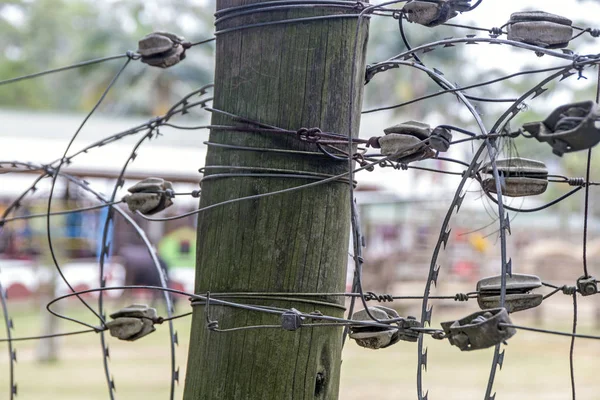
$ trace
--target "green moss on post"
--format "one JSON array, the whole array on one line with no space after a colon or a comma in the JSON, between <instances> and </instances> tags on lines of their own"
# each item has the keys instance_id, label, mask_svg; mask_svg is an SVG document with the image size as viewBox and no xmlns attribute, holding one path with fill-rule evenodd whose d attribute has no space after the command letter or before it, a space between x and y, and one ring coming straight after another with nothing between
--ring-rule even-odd
<instances>
[{"instance_id":1,"label":"green moss on post","mask_svg":"<svg viewBox=\"0 0 600 400\"><path fill-rule=\"evenodd\" d=\"M347 183L334 182L300 191L217 207L199 215L197 245L196 292L343 292L345 287L350 209ZM350 91L356 18L344 18L247 29L224 34L217 37L214 108L287 129L318 127L325 131L349 134L349 111L359 120L364 72L364 49L367 38L368 22L364 22L359 40L354 91ZM189 400L232 399L337 399L341 359L341 328L302 328L296 331L277 329L256 329L222 333L207 331L204 305L194 308L184 399ZM347 171L347 163L325 158L209 147L206 165L255 167L337 174ZM210 180L202 184L201 207L227 200L302 185L313 181L297 178L236 177ZM211 142L254 147L312 150L316 148L288 136L219 131L213 130L210 136ZM280 317L211 304L209 319L217 321L221 329L252 325L281 324ZM257 14L226 20L219 29L265 21L354 12L331 8L300 9ZM343 317L341 308L295 301L233 298L228 300L311 312L317 310L328 315ZM243 0L218 1L218 10L250 3ZM213 113L213 125L233 124L231 119ZM322 296L318 300L342 305L344 299ZM231 171L207 169L207 175ZM353 97L355 110L348 110ZM355 121L354 136L359 125Z\"/></svg>"}]
</instances>

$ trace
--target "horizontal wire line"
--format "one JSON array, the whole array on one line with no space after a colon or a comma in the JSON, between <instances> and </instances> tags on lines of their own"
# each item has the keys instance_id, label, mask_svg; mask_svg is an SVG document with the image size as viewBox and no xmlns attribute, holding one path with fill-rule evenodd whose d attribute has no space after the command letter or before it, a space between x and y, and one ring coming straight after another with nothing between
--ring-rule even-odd
<instances>
[{"instance_id":1,"label":"horizontal wire line","mask_svg":"<svg viewBox=\"0 0 600 400\"><path fill-rule=\"evenodd\" d=\"M67 66L61 67L40 72L18 77L0 81L0 86L25 80L27 80L47 75L60 72L82 67L119 59L130 57L128 53L118 55L89 60Z\"/></svg>"}]
</instances>

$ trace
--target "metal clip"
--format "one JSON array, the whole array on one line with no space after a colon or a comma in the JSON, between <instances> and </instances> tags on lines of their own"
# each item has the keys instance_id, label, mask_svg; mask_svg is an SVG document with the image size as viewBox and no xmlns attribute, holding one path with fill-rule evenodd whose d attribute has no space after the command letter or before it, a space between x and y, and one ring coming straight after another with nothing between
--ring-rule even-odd
<instances>
[{"instance_id":1,"label":"metal clip","mask_svg":"<svg viewBox=\"0 0 600 400\"><path fill-rule=\"evenodd\" d=\"M420 322L416 320L416 318L412 316L408 316L407 318L399 322L400 329L397 331L399 335L399 340L411 342L417 342L419 335L419 333L411 328L416 328L421 327Z\"/></svg>"},{"instance_id":2,"label":"metal clip","mask_svg":"<svg viewBox=\"0 0 600 400\"><path fill-rule=\"evenodd\" d=\"M171 199L173 191L171 182L165 180L161 178L148 178L139 182L127 190L132 194L124 197L123 199L127 204L131 212L138 211L145 215L151 215L161 211L167 208L173 204Z\"/></svg>"},{"instance_id":3,"label":"metal clip","mask_svg":"<svg viewBox=\"0 0 600 400\"><path fill-rule=\"evenodd\" d=\"M420 323L413 317L408 317L407 319L399 320L396 325L391 325L387 328L383 327L356 324L350 326L350 338L354 339L359 346L372 349L379 349L388 347L396 343L400 340L414 342L418 340L418 333L410 328L415 327L420 327ZM398 319L399 315L396 311L390 308L381 306L373 306L368 308L371 315L379 320ZM351 319L357 321L363 321L374 322L365 309L354 313Z\"/></svg>"},{"instance_id":4,"label":"metal clip","mask_svg":"<svg viewBox=\"0 0 600 400\"><path fill-rule=\"evenodd\" d=\"M600 142L600 125L597 124L600 119L600 111L598 105L592 101L585 101L576 103L567 104L557 108L542 122L535 122L524 124L523 129L528 132L540 142L548 142L553 149L553 153L560 156L567 152L582 150L591 148Z\"/></svg>"},{"instance_id":5,"label":"metal clip","mask_svg":"<svg viewBox=\"0 0 600 400\"><path fill-rule=\"evenodd\" d=\"M158 318L156 309L148 307L147 305L135 304L122 309L110 315L113 320L106 323L106 325L109 329L111 336L116 337L121 340L134 341L155 331L154 323Z\"/></svg>"},{"instance_id":6,"label":"metal clip","mask_svg":"<svg viewBox=\"0 0 600 400\"><path fill-rule=\"evenodd\" d=\"M516 157L518 158L503 159L496 161L496 166L502 182L502 194L506 196L513 197L533 196L544 193L548 185L548 170L543 162ZM481 167L480 172L491 176L482 180L482 188L487 192L492 193L496 193L496 181L492 175L493 171L491 161Z\"/></svg>"},{"instance_id":7,"label":"metal clip","mask_svg":"<svg viewBox=\"0 0 600 400\"><path fill-rule=\"evenodd\" d=\"M577 281L577 287L582 296L588 296L593 295L598 293L598 287L597 282L595 278L590 276L589 277L581 276Z\"/></svg>"},{"instance_id":8,"label":"metal clip","mask_svg":"<svg viewBox=\"0 0 600 400\"><path fill-rule=\"evenodd\" d=\"M429 146L434 150L441 152L446 152L450 148L450 144L452 140L452 135L449 129L442 127L437 127L433 130L429 139Z\"/></svg>"},{"instance_id":9,"label":"metal clip","mask_svg":"<svg viewBox=\"0 0 600 400\"><path fill-rule=\"evenodd\" d=\"M516 329L511 327L501 326L498 324L512 324L512 323L505 308L498 308L474 313L462 319L455 321L443 322L441 325L451 345L459 347L461 351L469 351L487 348L494 346L505 341L516 334Z\"/></svg>"},{"instance_id":10,"label":"metal clip","mask_svg":"<svg viewBox=\"0 0 600 400\"><path fill-rule=\"evenodd\" d=\"M298 330L302 325L303 318L298 310L293 308L284 312L281 317L282 325L283 330L293 331Z\"/></svg>"},{"instance_id":11,"label":"metal clip","mask_svg":"<svg viewBox=\"0 0 600 400\"><path fill-rule=\"evenodd\" d=\"M573 35L572 21L561 16L540 11L529 11L513 13L507 25L508 34L507 36L509 40L531 44L541 47L548 48L563 48L567 46Z\"/></svg>"},{"instance_id":12,"label":"metal clip","mask_svg":"<svg viewBox=\"0 0 600 400\"><path fill-rule=\"evenodd\" d=\"M184 38L167 32L155 32L146 36L138 42L138 48L137 52L141 55L141 61L149 65L163 68L167 68L176 64L185 58L185 50L190 47L190 43L186 42Z\"/></svg>"},{"instance_id":13,"label":"metal clip","mask_svg":"<svg viewBox=\"0 0 600 400\"><path fill-rule=\"evenodd\" d=\"M409 121L384 129L385 136L378 138L378 142L381 149L381 154L388 156L393 156L391 159L405 164L433 157L435 153L428 145L422 142L430 138L431 133L431 129L429 125L419 122L413 121Z\"/></svg>"},{"instance_id":14,"label":"metal clip","mask_svg":"<svg viewBox=\"0 0 600 400\"><path fill-rule=\"evenodd\" d=\"M459 12L467 11L470 7L470 0L445 0L433 2L431 1L422 1L414 0L409 2L404 6L403 11L406 15L408 21L431 27L439 25L457 16Z\"/></svg>"},{"instance_id":15,"label":"metal clip","mask_svg":"<svg viewBox=\"0 0 600 400\"><path fill-rule=\"evenodd\" d=\"M518 274L512 274L512 276L506 276L506 284L505 309L510 313L525 310L539 306L543 300L543 295L539 294L529 293L534 289L540 288L542 285L540 278L532 275ZM492 309L500 307L501 289L501 276L495 276L482 279L477 283L478 303L482 310Z\"/></svg>"}]
</instances>

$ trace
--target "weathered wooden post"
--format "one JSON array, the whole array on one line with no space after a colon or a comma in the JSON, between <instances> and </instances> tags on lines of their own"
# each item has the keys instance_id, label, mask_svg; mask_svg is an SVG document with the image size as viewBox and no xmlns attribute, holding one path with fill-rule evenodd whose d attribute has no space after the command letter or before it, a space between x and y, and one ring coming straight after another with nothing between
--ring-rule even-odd
<instances>
[{"instance_id":1,"label":"weathered wooden post","mask_svg":"<svg viewBox=\"0 0 600 400\"><path fill-rule=\"evenodd\" d=\"M350 225L350 206L347 183L332 182L304 190L221 206L199 214L195 293L225 293L238 292L261 293L290 293L291 300L267 299L259 295L252 298L227 298L231 301L312 312L318 310L327 315L343 317L343 298L323 296L298 299L293 293L344 292ZM265 123L292 130L314 127L343 134L357 134L364 75L364 53L369 22L363 21L357 46L355 77L351 76L357 17L350 17L271 25L230 31L217 36L214 108ZM204 304L194 309L184 398L188 400L227 399L337 399L341 359L341 328L302 328L296 331L277 329L252 329L221 333L207 330ZM337 174L346 172L349 164L320 156L233 149L209 144L206 176L231 172L264 173L270 169ZM202 183L201 207L231 199L293 187L315 181L296 177L230 176L209 178ZM288 8L237 16L218 23L217 30L221 30L269 21L329 15L357 14L357 9L326 7L294 7L293 1ZM318 151L315 147L288 136L212 130L210 143L257 148ZM281 323L280 317L212 304L209 309L211 320L218 320L219 329ZM218 12L229 8L262 1L222 0L217 3ZM226 125L236 123L230 118L213 113L213 125ZM349 112L356 116L353 131L349 132ZM242 170L232 170L229 166L246 167ZM332 305L314 304L315 299ZM351 98L355 107L349 109Z\"/></svg>"}]
</instances>

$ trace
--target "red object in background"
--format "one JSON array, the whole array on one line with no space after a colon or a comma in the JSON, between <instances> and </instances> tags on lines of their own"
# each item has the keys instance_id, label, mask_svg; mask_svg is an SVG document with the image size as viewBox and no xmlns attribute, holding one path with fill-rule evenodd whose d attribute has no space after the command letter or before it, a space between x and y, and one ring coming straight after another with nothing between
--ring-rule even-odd
<instances>
[{"instance_id":1,"label":"red object in background","mask_svg":"<svg viewBox=\"0 0 600 400\"><path fill-rule=\"evenodd\" d=\"M78 284L73 287L74 291L77 292L88 290L91 288L87 285L83 284ZM93 292L91 293L86 293L79 295L82 297L87 297L91 296Z\"/></svg>"},{"instance_id":2,"label":"red object in background","mask_svg":"<svg viewBox=\"0 0 600 400\"><path fill-rule=\"evenodd\" d=\"M467 261L459 261L454 264L453 269L454 274L462 278L466 278L472 280L476 278L477 265L471 262Z\"/></svg>"},{"instance_id":3,"label":"red object in background","mask_svg":"<svg viewBox=\"0 0 600 400\"><path fill-rule=\"evenodd\" d=\"M462 228L454 228L452 232L453 236L452 237L452 241L457 243L464 242L466 241L468 237L467 234L467 230Z\"/></svg>"},{"instance_id":4,"label":"red object in background","mask_svg":"<svg viewBox=\"0 0 600 400\"><path fill-rule=\"evenodd\" d=\"M6 294L9 299L23 299L28 297L32 294L30 290L24 285L20 283L13 283L7 288L6 293Z\"/></svg>"},{"instance_id":5,"label":"red object in background","mask_svg":"<svg viewBox=\"0 0 600 400\"><path fill-rule=\"evenodd\" d=\"M178 290L184 292L185 292L185 288L183 284L179 282L174 281L170 280L172 281L169 281L169 288L171 289ZM171 293L172 296L182 296L186 297L186 296L175 293Z\"/></svg>"}]
</instances>

